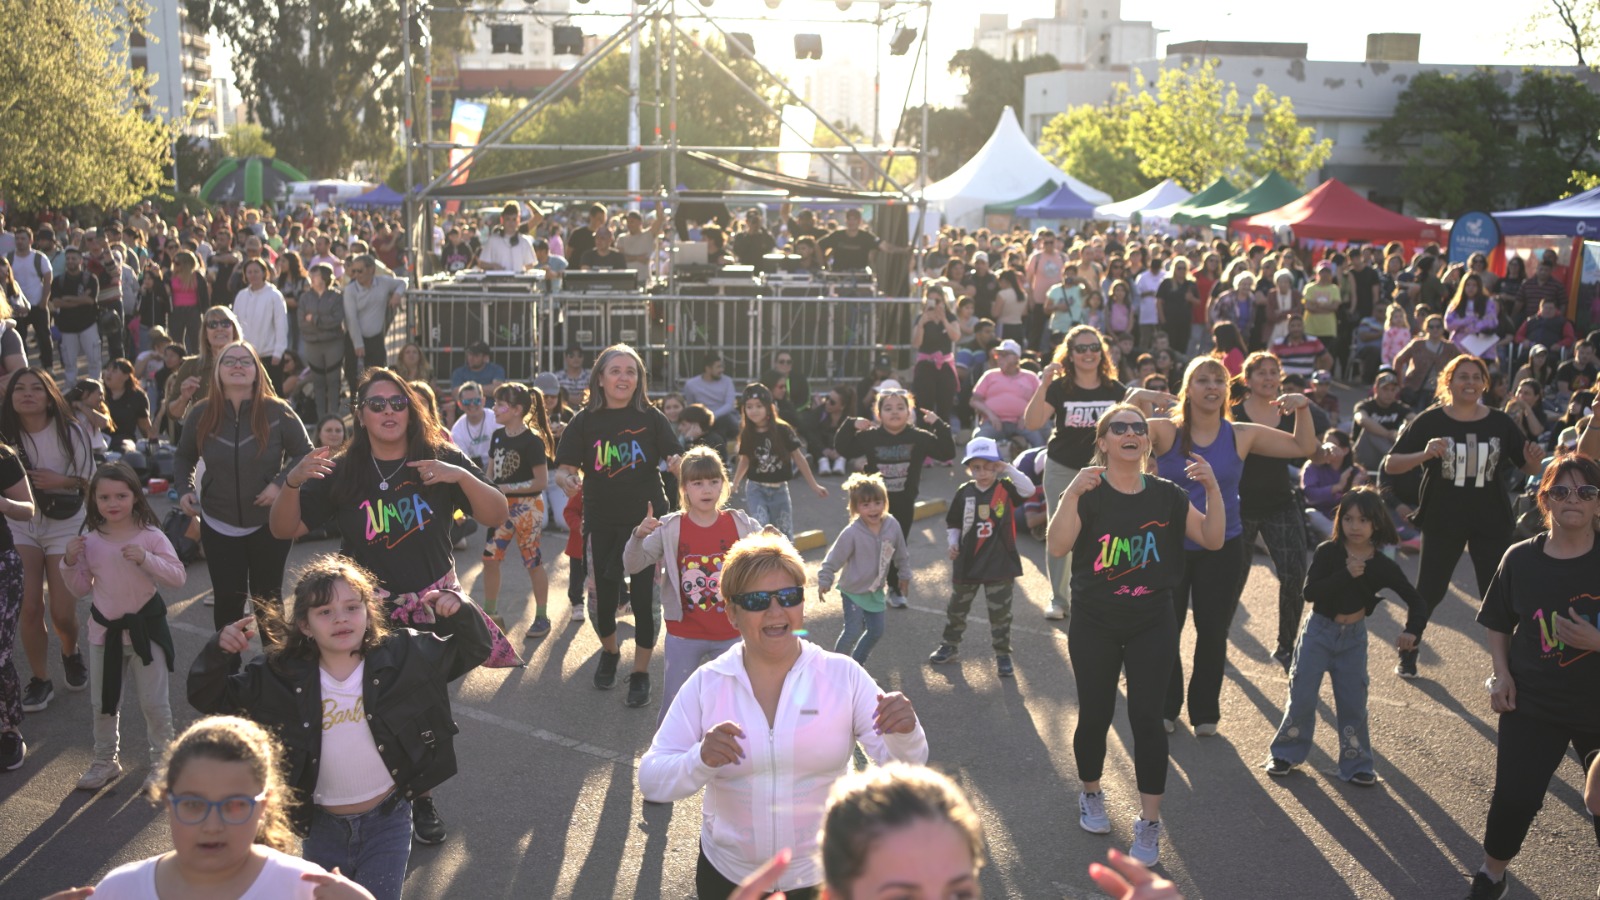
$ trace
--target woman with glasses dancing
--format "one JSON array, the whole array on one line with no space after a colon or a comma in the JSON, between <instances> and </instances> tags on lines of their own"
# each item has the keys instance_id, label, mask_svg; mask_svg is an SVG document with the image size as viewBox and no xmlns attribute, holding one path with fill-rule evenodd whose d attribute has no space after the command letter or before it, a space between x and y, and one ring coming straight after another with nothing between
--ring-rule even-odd
<instances>
[{"instance_id":1,"label":"woman with glasses dancing","mask_svg":"<svg viewBox=\"0 0 1600 900\"><path fill-rule=\"evenodd\" d=\"M639 768L639 788L648 801L672 802L705 790L696 887L701 900L725 900L742 881L784 848L792 848L793 860L776 885L792 900L816 898L824 878L817 856L819 831L830 786L847 771L856 742L880 764L893 760L922 764L928 756L926 737L909 700L900 693L885 693L856 660L803 640L805 565L791 544L781 536L763 532L740 539L727 554L718 587L741 642L694 672L674 699Z\"/></svg>"},{"instance_id":2,"label":"woman with glasses dancing","mask_svg":"<svg viewBox=\"0 0 1600 900\"><path fill-rule=\"evenodd\" d=\"M177 370L167 381L167 412L172 421L182 423L193 407L207 396L211 388L218 355L230 343L244 340L242 328L236 316L229 307L213 306L200 318L202 337L190 346L198 346L197 354L184 360Z\"/></svg>"},{"instance_id":3,"label":"woman with glasses dancing","mask_svg":"<svg viewBox=\"0 0 1600 900\"><path fill-rule=\"evenodd\" d=\"M175 479L183 511L201 519L201 538L213 587L214 624L217 629L244 616L247 598L275 602L281 598L283 576L291 541L275 537L267 526L269 512L290 468L312 448L304 426L289 405L276 396L264 367L250 344L239 341L226 344L217 355L207 396L189 410L175 454ZM194 484L197 464L203 458L206 467L200 485Z\"/></svg>"}]
</instances>

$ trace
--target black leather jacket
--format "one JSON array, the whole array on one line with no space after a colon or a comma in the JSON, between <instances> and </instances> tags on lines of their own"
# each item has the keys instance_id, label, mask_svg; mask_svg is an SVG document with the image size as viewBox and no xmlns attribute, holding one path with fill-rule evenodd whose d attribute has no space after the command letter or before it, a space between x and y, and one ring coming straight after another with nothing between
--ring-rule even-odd
<instances>
[{"instance_id":1,"label":"black leather jacket","mask_svg":"<svg viewBox=\"0 0 1600 900\"><path fill-rule=\"evenodd\" d=\"M396 785L394 795L410 800L447 780L458 771L451 738L458 732L450 707L448 684L486 661L491 651L491 638L480 610L468 600L455 615L437 620L436 634L400 628L365 658L363 705L377 749ZM285 748L284 772L288 786L304 801L312 797L317 783L322 733L321 681L316 660L289 658L270 663L265 655L254 658L237 673L229 675L231 655L221 650L213 636L188 672L188 701L203 714L240 715L272 729ZM294 809L292 824L303 836L310 823L311 805L303 801Z\"/></svg>"}]
</instances>

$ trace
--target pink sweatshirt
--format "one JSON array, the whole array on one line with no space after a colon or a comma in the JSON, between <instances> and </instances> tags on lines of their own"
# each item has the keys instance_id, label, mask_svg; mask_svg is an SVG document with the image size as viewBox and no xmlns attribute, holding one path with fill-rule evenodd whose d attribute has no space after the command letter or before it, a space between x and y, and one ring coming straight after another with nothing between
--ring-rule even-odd
<instances>
[{"instance_id":1,"label":"pink sweatshirt","mask_svg":"<svg viewBox=\"0 0 1600 900\"><path fill-rule=\"evenodd\" d=\"M61 569L69 589L79 597L92 592L92 603L105 619L112 620L137 612L145 606L161 585L180 588L186 583L186 568L178 559L169 541L159 529L147 526L126 543L114 541L95 531L86 533L85 549L74 565L68 566L63 558ZM139 545L146 553L144 564L137 565L121 556L125 544ZM90 618L88 624L90 643L97 645L105 644L106 629ZM131 639L124 633L124 644Z\"/></svg>"}]
</instances>

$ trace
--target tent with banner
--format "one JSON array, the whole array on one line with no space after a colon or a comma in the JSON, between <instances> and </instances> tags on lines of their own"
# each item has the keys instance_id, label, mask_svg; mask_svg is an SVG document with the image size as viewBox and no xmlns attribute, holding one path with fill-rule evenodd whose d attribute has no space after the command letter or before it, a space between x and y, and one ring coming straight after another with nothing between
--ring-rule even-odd
<instances>
[{"instance_id":1,"label":"tent with banner","mask_svg":"<svg viewBox=\"0 0 1600 900\"><path fill-rule=\"evenodd\" d=\"M1165 179L1141 194L1121 201L1098 206L1095 211L1094 219L1120 223L1131 222L1136 213L1142 219L1159 218L1151 215L1153 211L1176 206L1196 196L1169 179Z\"/></svg>"},{"instance_id":2,"label":"tent with banner","mask_svg":"<svg viewBox=\"0 0 1600 900\"><path fill-rule=\"evenodd\" d=\"M1285 206L1232 222L1230 228L1255 237L1272 238L1276 229L1287 226L1298 240L1346 243L1352 241L1367 243L1439 241L1443 238L1443 231L1436 226L1392 211L1367 200L1336 179L1331 179Z\"/></svg>"},{"instance_id":3,"label":"tent with banner","mask_svg":"<svg viewBox=\"0 0 1600 900\"><path fill-rule=\"evenodd\" d=\"M1068 185L1063 184L1047 197L1035 203L1018 207L1015 213L1017 217L1032 220L1051 220L1090 219L1095 217L1096 203L1081 196Z\"/></svg>"},{"instance_id":4,"label":"tent with banner","mask_svg":"<svg viewBox=\"0 0 1600 900\"><path fill-rule=\"evenodd\" d=\"M1539 206L1491 214L1504 236L1536 235L1559 235L1581 237L1593 235L1595 240L1600 240L1600 187Z\"/></svg>"},{"instance_id":5,"label":"tent with banner","mask_svg":"<svg viewBox=\"0 0 1600 900\"><path fill-rule=\"evenodd\" d=\"M281 198L288 193L291 182L304 181L308 177L287 162L268 157L252 156L224 159L200 189L200 198L209 203L241 202L248 206L259 207Z\"/></svg>"},{"instance_id":6,"label":"tent with banner","mask_svg":"<svg viewBox=\"0 0 1600 900\"><path fill-rule=\"evenodd\" d=\"M1275 170L1262 177L1244 191L1229 199L1206 206L1180 211L1172 217L1173 221L1182 224L1207 225L1225 225L1232 221L1279 208L1301 197L1304 192L1297 188Z\"/></svg>"},{"instance_id":7,"label":"tent with banner","mask_svg":"<svg viewBox=\"0 0 1600 900\"><path fill-rule=\"evenodd\" d=\"M949 176L926 187L921 194L932 208L941 210L946 224L969 228L981 227L984 223L985 208L992 204L1005 204L1028 195L1047 181L1057 186L1067 184L1080 196L1097 204L1111 202L1110 196L1067 175L1041 155L1022 130L1012 109L1008 106L1001 115L992 134L975 155Z\"/></svg>"}]
</instances>

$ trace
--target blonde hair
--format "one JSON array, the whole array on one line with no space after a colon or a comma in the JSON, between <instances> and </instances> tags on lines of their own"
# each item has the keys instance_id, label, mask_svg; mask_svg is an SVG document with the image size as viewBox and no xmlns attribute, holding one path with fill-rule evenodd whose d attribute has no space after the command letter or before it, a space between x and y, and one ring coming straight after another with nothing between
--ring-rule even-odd
<instances>
[{"instance_id":1,"label":"blonde hair","mask_svg":"<svg viewBox=\"0 0 1600 900\"><path fill-rule=\"evenodd\" d=\"M283 752L275 738L259 724L241 717L216 716L202 719L185 729L170 746L159 764L149 795L151 801L161 804L171 797L173 785L188 762L196 758L247 764L266 797L254 842L284 853L295 854L297 841L287 814L295 802L282 777Z\"/></svg>"},{"instance_id":2,"label":"blonde hair","mask_svg":"<svg viewBox=\"0 0 1600 900\"><path fill-rule=\"evenodd\" d=\"M807 582L804 562L788 539L781 535L760 530L737 541L727 553L720 576L719 591L724 600L749 591L752 585L768 574L781 573L792 578L796 586L804 586Z\"/></svg>"},{"instance_id":3,"label":"blonde hair","mask_svg":"<svg viewBox=\"0 0 1600 900\"><path fill-rule=\"evenodd\" d=\"M863 503L878 500L888 504L888 495L885 483L880 473L854 473L843 483L842 488L846 495L848 511L852 517L856 515L859 506Z\"/></svg>"},{"instance_id":4,"label":"blonde hair","mask_svg":"<svg viewBox=\"0 0 1600 900\"><path fill-rule=\"evenodd\" d=\"M726 503L731 493L731 484L722 458L715 450L706 446L697 446L685 452L681 457L678 478L679 502L681 507L686 510L689 506L686 488L691 481L711 479L719 479L722 483L722 490L717 502L717 507L720 511Z\"/></svg>"}]
</instances>

